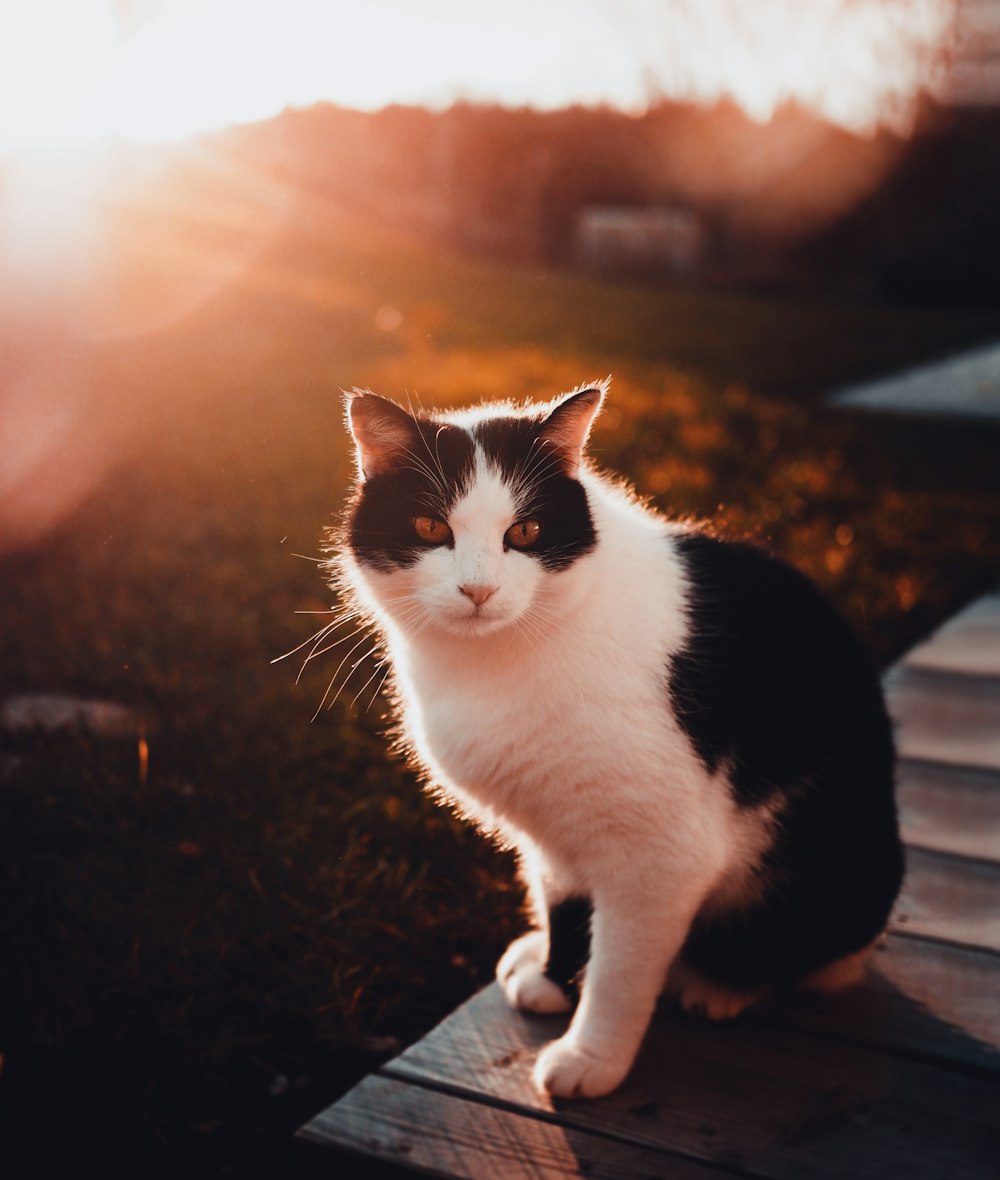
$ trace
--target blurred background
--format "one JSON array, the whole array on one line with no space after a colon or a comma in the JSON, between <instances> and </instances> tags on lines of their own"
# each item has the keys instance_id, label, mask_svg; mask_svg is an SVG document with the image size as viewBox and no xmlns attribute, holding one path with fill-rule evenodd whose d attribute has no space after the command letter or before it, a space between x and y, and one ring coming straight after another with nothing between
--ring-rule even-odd
<instances>
[{"instance_id":1,"label":"blurred background","mask_svg":"<svg viewBox=\"0 0 1000 1180\"><path fill-rule=\"evenodd\" d=\"M766 544L813 575L861 632L882 667L1000 576L1000 436L994 415L965 416L943 380L935 416L847 410L830 399L841 388L996 343L1000 325L1000 1L987 0L554 0L546 5L334 0L7 0L0 17L0 761L4 888L0 1007L0 1109L15 1175L50 1175L90 1151L111 1175L292 1175L291 1131L489 979L498 953L524 922L511 863L424 801L413 775L386 753L378 652L346 623L318 643L309 638L338 611L316 562L346 494L352 465L341 423L341 390L357 385L435 405L558 393L611 373L615 383L592 450L663 509ZM978 390L995 407L1000 363Z\"/></svg>"}]
</instances>

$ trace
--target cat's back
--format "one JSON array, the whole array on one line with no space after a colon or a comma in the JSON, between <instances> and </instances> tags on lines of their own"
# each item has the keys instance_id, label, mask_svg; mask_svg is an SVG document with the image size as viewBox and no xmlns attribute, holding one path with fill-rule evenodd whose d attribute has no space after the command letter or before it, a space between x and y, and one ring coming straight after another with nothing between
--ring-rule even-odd
<instances>
[{"instance_id":1,"label":"cat's back","mask_svg":"<svg viewBox=\"0 0 1000 1180\"><path fill-rule=\"evenodd\" d=\"M691 530L671 539L686 585L686 640L670 660L670 697L677 717L705 764L712 768L724 762L734 765L733 784L741 803L762 802L776 786L785 788L815 774L820 766L851 781L853 766L863 766L885 781L891 780L893 760L892 734L876 672L860 640L816 586L801 572L757 547Z\"/></svg>"}]
</instances>

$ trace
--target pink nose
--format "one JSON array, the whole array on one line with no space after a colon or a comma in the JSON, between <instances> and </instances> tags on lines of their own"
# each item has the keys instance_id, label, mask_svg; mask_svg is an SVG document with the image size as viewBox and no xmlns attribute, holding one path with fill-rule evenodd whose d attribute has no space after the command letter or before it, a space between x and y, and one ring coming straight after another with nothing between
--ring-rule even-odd
<instances>
[{"instance_id":1,"label":"pink nose","mask_svg":"<svg viewBox=\"0 0 1000 1180\"><path fill-rule=\"evenodd\" d=\"M460 592L472 601L476 607L482 606L488 599L494 595L498 588L497 586L484 584L468 584L459 586Z\"/></svg>"}]
</instances>

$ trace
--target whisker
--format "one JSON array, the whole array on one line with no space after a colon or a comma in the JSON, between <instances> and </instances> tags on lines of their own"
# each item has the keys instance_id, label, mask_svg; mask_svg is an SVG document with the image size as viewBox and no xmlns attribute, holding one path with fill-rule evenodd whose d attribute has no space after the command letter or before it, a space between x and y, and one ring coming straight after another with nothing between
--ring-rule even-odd
<instances>
[{"instance_id":1,"label":"whisker","mask_svg":"<svg viewBox=\"0 0 1000 1180\"><path fill-rule=\"evenodd\" d=\"M344 643L353 638L357 632L353 631L339 639L323 647L318 650L314 649L307 655L297 675L295 683L298 684L309 662L324 655L329 652L334 650L339 647Z\"/></svg>"},{"instance_id":2,"label":"whisker","mask_svg":"<svg viewBox=\"0 0 1000 1180\"><path fill-rule=\"evenodd\" d=\"M548 452L540 451L522 468L516 469L510 485L515 499L519 502L521 511L527 511L541 506L541 502L534 495L535 490L551 471L559 466L559 457Z\"/></svg>"},{"instance_id":3,"label":"whisker","mask_svg":"<svg viewBox=\"0 0 1000 1180\"><path fill-rule=\"evenodd\" d=\"M384 658L376 664L374 670L366 681L354 696L351 703L352 708L356 707L360 697L374 680L387 662L387 658ZM373 694L372 700L377 693L377 689L375 694ZM368 709L370 707L371 701L369 701Z\"/></svg>"},{"instance_id":4,"label":"whisker","mask_svg":"<svg viewBox=\"0 0 1000 1180\"><path fill-rule=\"evenodd\" d=\"M360 657L352 663L351 668L352 673L370 656L377 650L380 644L376 643L366 652Z\"/></svg>"},{"instance_id":5,"label":"whisker","mask_svg":"<svg viewBox=\"0 0 1000 1180\"><path fill-rule=\"evenodd\" d=\"M314 722L324 707L341 671L354 652L370 638L367 632L362 634L356 643L344 656L334 672L321 701L311 720ZM345 685L342 684L327 708L331 708Z\"/></svg>"},{"instance_id":6,"label":"whisker","mask_svg":"<svg viewBox=\"0 0 1000 1180\"><path fill-rule=\"evenodd\" d=\"M447 478L443 469L438 448L438 440L441 433L445 428L444 424L441 424L435 434L435 448L432 453L428 442L422 431L418 431L419 436L423 443L426 451L440 477L440 489L442 492L443 498L447 499Z\"/></svg>"},{"instance_id":7,"label":"whisker","mask_svg":"<svg viewBox=\"0 0 1000 1180\"><path fill-rule=\"evenodd\" d=\"M365 709L366 715L374 701L380 693L391 670L391 663L387 657L378 667L385 667L385 670L379 683L376 687Z\"/></svg>"},{"instance_id":8,"label":"whisker","mask_svg":"<svg viewBox=\"0 0 1000 1180\"><path fill-rule=\"evenodd\" d=\"M424 458L408 448L404 448L403 453L409 457L423 474L434 483L444 486L447 482L438 457L432 452L423 433L418 430L418 434L423 444L431 463L429 464Z\"/></svg>"},{"instance_id":9,"label":"whisker","mask_svg":"<svg viewBox=\"0 0 1000 1180\"><path fill-rule=\"evenodd\" d=\"M315 640L322 642L322 638L340 625L339 621L335 620L326 624L312 635L288 651L281 655L272 659L270 662L273 665L285 659L299 651Z\"/></svg>"}]
</instances>

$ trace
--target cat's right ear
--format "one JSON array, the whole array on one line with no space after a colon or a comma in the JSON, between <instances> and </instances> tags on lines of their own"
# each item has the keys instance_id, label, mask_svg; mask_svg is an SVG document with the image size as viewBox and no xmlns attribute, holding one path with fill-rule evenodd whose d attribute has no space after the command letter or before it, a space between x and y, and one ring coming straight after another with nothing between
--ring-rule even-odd
<instances>
[{"instance_id":1,"label":"cat's right ear","mask_svg":"<svg viewBox=\"0 0 1000 1180\"><path fill-rule=\"evenodd\" d=\"M580 388L560 401L539 428L539 439L561 460L565 473L575 478L580 466L584 449L593 421L601 409L608 385L606 380L591 387Z\"/></svg>"},{"instance_id":2,"label":"cat's right ear","mask_svg":"<svg viewBox=\"0 0 1000 1180\"><path fill-rule=\"evenodd\" d=\"M396 404L369 391L356 390L346 396L347 424L356 446L359 470L365 479L387 472L402 464L414 451L417 441L417 428L414 419Z\"/></svg>"}]
</instances>

